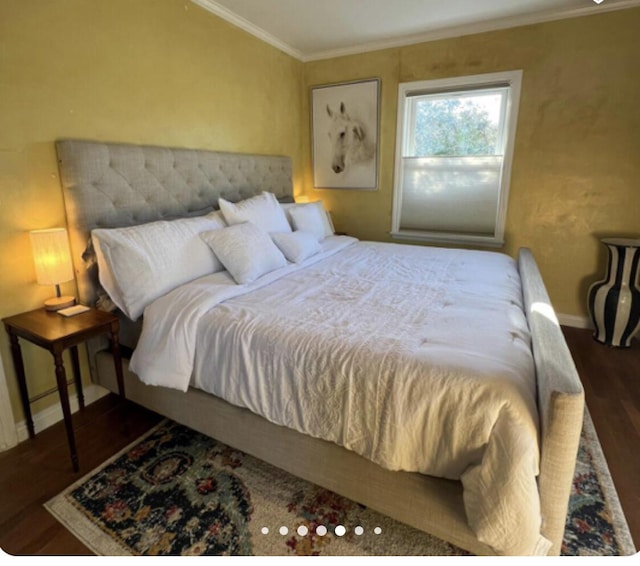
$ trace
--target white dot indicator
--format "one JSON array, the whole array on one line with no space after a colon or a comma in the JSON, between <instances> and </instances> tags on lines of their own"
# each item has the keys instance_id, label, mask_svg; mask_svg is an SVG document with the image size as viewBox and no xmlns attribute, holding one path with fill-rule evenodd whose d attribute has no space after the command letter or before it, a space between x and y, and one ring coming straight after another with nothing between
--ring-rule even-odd
<instances>
[{"instance_id":1,"label":"white dot indicator","mask_svg":"<svg viewBox=\"0 0 640 566\"><path fill-rule=\"evenodd\" d=\"M364 531L364 528L361 526L356 526L354 529L354 533L358 536L359 536L363 535Z\"/></svg>"},{"instance_id":2,"label":"white dot indicator","mask_svg":"<svg viewBox=\"0 0 640 566\"><path fill-rule=\"evenodd\" d=\"M382 530L379 526L374 528L374 532L377 536L378 535L382 533Z\"/></svg>"},{"instance_id":3,"label":"white dot indicator","mask_svg":"<svg viewBox=\"0 0 640 566\"><path fill-rule=\"evenodd\" d=\"M267 527L262 527L261 532L263 535L267 535L269 532L269 528Z\"/></svg>"},{"instance_id":4,"label":"white dot indicator","mask_svg":"<svg viewBox=\"0 0 640 566\"><path fill-rule=\"evenodd\" d=\"M301 536L306 536L308 533L308 529L306 526L302 525L300 525L297 530L298 535Z\"/></svg>"},{"instance_id":5,"label":"white dot indicator","mask_svg":"<svg viewBox=\"0 0 640 566\"><path fill-rule=\"evenodd\" d=\"M325 526L321 525L319 525L316 529L316 534L320 536L325 536L327 533L327 529Z\"/></svg>"},{"instance_id":6,"label":"white dot indicator","mask_svg":"<svg viewBox=\"0 0 640 566\"><path fill-rule=\"evenodd\" d=\"M284 536L288 534L288 528L285 526L281 526L279 530L279 533Z\"/></svg>"},{"instance_id":7,"label":"white dot indicator","mask_svg":"<svg viewBox=\"0 0 640 566\"><path fill-rule=\"evenodd\" d=\"M346 532L346 528L342 525L338 525L335 529L335 534L340 537L344 536Z\"/></svg>"}]
</instances>

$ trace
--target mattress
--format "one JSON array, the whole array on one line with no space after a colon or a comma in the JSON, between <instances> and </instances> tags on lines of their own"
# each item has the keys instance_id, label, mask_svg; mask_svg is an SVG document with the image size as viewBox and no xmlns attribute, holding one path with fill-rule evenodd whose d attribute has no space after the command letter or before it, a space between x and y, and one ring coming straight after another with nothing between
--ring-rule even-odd
<instances>
[{"instance_id":1,"label":"mattress","mask_svg":"<svg viewBox=\"0 0 640 566\"><path fill-rule=\"evenodd\" d=\"M468 522L480 540L505 553L544 553L550 544L540 534L539 500L535 478L538 472L538 427L534 370L518 272L514 261L505 254L367 242L335 236L324 241L322 252L299 265L289 265L247 285L236 285L225 271L198 279L158 299L145 310L143 333L129 366L146 383L185 390L190 384L258 414L270 421L339 444L391 470L405 470L462 481Z\"/></svg>"}]
</instances>

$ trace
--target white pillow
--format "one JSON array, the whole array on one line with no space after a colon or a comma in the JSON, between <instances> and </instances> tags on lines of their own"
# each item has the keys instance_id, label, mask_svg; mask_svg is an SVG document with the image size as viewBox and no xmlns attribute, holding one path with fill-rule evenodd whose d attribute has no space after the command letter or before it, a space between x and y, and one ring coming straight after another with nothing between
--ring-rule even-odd
<instances>
[{"instance_id":1,"label":"white pillow","mask_svg":"<svg viewBox=\"0 0 640 566\"><path fill-rule=\"evenodd\" d=\"M322 249L316 236L310 232L298 231L289 233L281 233L271 234L271 238L288 260L294 263L299 263L316 254Z\"/></svg>"},{"instance_id":2,"label":"white pillow","mask_svg":"<svg viewBox=\"0 0 640 566\"><path fill-rule=\"evenodd\" d=\"M276 269L286 266L286 260L284 256L265 231L249 222L230 226L221 230L208 231L200 234L201 239L207 243L238 284L250 283L262 276Z\"/></svg>"},{"instance_id":3,"label":"white pillow","mask_svg":"<svg viewBox=\"0 0 640 566\"><path fill-rule=\"evenodd\" d=\"M321 201L317 201L312 203L298 204L292 207L287 210L294 230L310 232L317 236L318 240L321 241L328 236L330 236L334 233L326 212Z\"/></svg>"},{"instance_id":4,"label":"white pillow","mask_svg":"<svg viewBox=\"0 0 640 566\"><path fill-rule=\"evenodd\" d=\"M268 233L287 232L292 231L282 208L276 197L272 193L266 192L262 192L261 194L237 203L233 203L221 198L219 200L219 207L223 214L226 221L229 226L242 223L249 222L260 228Z\"/></svg>"},{"instance_id":5,"label":"white pillow","mask_svg":"<svg viewBox=\"0 0 640 566\"><path fill-rule=\"evenodd\" d=\"M100 282L113 301L129 319L134 320L139 318L148 304L181 284L217 271L221 271L225 268L199 237L200 232L223 228L225 224L220 214L212 213L207 216L169 221L159 221L136 226L114 229L95 229L91 232L98 263L98 273Z\"/></svg>"}]
</instances>

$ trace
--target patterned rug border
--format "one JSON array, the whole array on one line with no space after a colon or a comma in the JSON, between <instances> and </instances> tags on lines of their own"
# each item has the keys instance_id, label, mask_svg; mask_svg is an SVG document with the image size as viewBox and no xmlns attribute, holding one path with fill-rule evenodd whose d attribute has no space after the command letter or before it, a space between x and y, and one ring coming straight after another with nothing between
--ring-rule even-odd
<instances>
[{"instance_id":1,"label":"patterned rug border","mask_svg":"<svg viewBox=\"0 0 640 566\"><path fill-rule=\"evenodd\" d=\"M168 419L164 419L150 430L134 440L99 466L93 469L44 504L47 511L88 548L97 555L108 556L131 556L130 552L117 541L112 538L67 501L66 494L73 490L88 480L156 431L167 424ZM592 463L604 496L612 515L612 523L622 556L634 555L636 551L620 501L589 411L585 410L583 432L589 443L589 450L592 457Z\"/></svg>"},{"instance_id":2,"label":"patterned rug border","mask_svg":"<svg viewBox=\"0 0 640 566\"><path fill-rule=\"evenodd\" d=\"M621 555L627 556L635 554L636 550L612 477L599 439L589 411L585 406L583 430L589 441L593 465L605 498L609 506L612 516L612 523L621 551Z\"/></svg>"},{"instance_id":3,"label":"patterned rug border","mask_svg":"<svg viewBox=\"0 0 640 566\"><path fill-rule=\"evenodd\" d=\"M45 508L68 530L88 548L98 556L132 556L130 552L117 541L108 536L101 528L87 519L85 515L67 501L66 494L85 482L151 435L156 431L167 424L168 419L164 419L148 431L134 440L107 460L80 478L60 493L44 504Z\"/></svg>"}]
</instances>

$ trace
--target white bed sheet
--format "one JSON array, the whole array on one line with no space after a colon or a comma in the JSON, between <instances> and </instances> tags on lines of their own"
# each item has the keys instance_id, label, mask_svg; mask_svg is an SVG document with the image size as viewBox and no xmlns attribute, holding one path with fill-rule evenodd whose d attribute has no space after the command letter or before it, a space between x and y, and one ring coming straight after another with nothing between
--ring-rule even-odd
<instances>
[{"instance_id":1,"label":"white bed sheet","mask_svg":"<svg viewBox=\"0 0 640 566\"><path fill-rule=\"evenodd\" d=\"M185 376L190 376L191 384L286 427L342 445L389 469L411 471L462 481L468 521L479 539L504 554L545 554L549 544L540 534L539 500L535 478L538 472L538 435L534 371L528 328L522 306L520 281L514 261L504 254L354 241L347 238L330 238L322 254L298 266L289 266L247 286L232 285L220 273L182 287L152 304L145 312L145 327L131 365L146 383L186 388Z\"/></svg>"}]
</instances>

